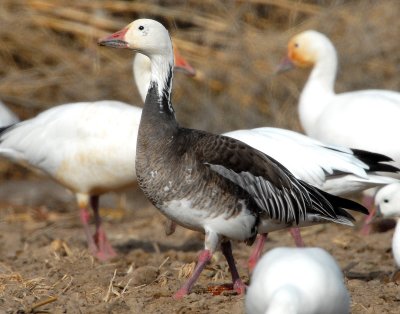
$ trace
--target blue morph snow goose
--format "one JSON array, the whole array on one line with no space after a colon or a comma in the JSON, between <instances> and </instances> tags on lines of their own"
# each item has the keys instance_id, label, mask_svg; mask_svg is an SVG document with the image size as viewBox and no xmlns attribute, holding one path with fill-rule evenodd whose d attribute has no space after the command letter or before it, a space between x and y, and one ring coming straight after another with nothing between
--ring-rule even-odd
<instances>
[{"instance_id":1,"label":"blue morph snow goose","mask_svg":"<svg viewBox=\"0 0 400 314\"><path fill-rule=\"evenodd\" d=\"M230 240L245 241L251 244L258 233L266 233L295 225L302 226L325 222L334 222L351 226L353 218L344 208L350 209L366 213L366 209L357 203L329 194L298 180L284 167L272 158L253 148L235 139L202 131L180 127L176 119L171 100L171 93L173 77L173 62L172 45L169 34L165 27L156 21L147 19L140 19L133 22L123 29L99 41L100 45L118 48L127 48L146 55L151 59L151 81L143 109L137 143L136 170L139 185L150 200L164 215L182 226L205 233L205 246L199 256L197 264L192 275L175 294L174 298L181 298L190 292L194 284L212 255L220 245L231 272L234 287L239 293L243 293L245 287L239 276L232 254Z\"/></svg>"},{"instance_id":2,"label":"blue morph snow goose","mask_svg":"<svg viewBox=\"0 0 400 314\"><path fill-rule=\"evenodd\" d=\"M102 101L71 103L58 106L49 109L30 119L5 128L0 128L0 156L42 171L62 185L75 193L80 211L80 217L90 252L100 260L108 260L116 255L106 236L98 210L99 196L105 193L117 191L136 184L137 180L134 161L136 154L136 141L142 108L118 101L104 100ZM134 60L135 81L144 103L145 95L142 91L148 88L150 80L150 63L148 58L138 54ZM194 70L177 52L176 57L176 67L192 75ZM89 207L93 209L96 229L93 237L89 227Z\"/></svg>"}]
</instances>

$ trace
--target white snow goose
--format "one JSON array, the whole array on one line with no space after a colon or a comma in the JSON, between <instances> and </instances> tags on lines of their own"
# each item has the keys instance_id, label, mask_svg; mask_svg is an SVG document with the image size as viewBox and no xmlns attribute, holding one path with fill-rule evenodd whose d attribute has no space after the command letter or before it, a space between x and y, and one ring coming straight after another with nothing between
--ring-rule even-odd
<instances>
[{"instance_id":1,"label":"white snow goose","mask_svg":"<svg viewBox=\"0 0 400 314\"><path fill-rule=\"evenodd\" d=\"M303 314L340 314L350 313L350 297L345 285L342 273L334 258L327 252L320 248L276 248L271 250L261 258L252 275L249 287L246 294L245 306L247 314L288 314L292 313Z\"/></svg>"},{"instance_id":2,"label":"white snow goose","mask_svg":"<svg viewBox=\"0 0 400 314\"><path fill-rule=\"evenodd\" d=\"M171 93L173 77L173 62L172 45L169 34L163 25L153 20L140 19L133 22L123 29L99 41L99 44L116 48L128 48L147 55L151 61L151 81L142 114L137 143L136 170L139 185L153 204L168 218L185 227L205 233L205 246L199 257L193 273L186 283L175 293L174 298L181 298L190 292L195 282L219 245L228 263L231 273L234 287L239 293L243 293L245 287L239 276L232 254L230 239L252 243L258 233L266 233L295 225L302 226L325 222L334 222L351 226L353 218L344 208L350 209L366 213L366 209L357 203L329 194L298 180L284 167L272 158L236 139L197 130L180 127L176 119L171 100Z\"/></svg>"},{"instance_id":3,"label":"white snow goose","mask_svg":"<svg viewBox=\"0 0 400 314\"><path fill-rule=\"evenodd\" d=\"M395 160L396 164L400 167L400 148L392 144L398 142L396 137L400 132L400 126L398 122L400 115L400 93L387 90L367 90L355 91L338 94L334 93L334 86L337 70L338 57L335 48L330 40L325 35L314 30L309 30L292 37L288 44L288 55L286 61L291 62L295 65L301 67L313 66L313 68L299 99L299 114L301 123L307 135L327 143L371 151L387 155Z\"/></svg>"},{"instance_id":4,"label":"white snow goose","mask_svg":"<svg viewBox=\"0 0 400 314\"><path fill-rule=\"evenodd\" d=\"M1 101L0 102L0 128L3 127L19 122L19 118Z\"/></svg>"},{"instance_id":5,"label":"white snow goose","mask_svg":"<svg viewBox=\"0 0 400 314\"><path fill-rule=\"evenodd\" d=\"M282 62L281 67L286 68L295 65L299 67L314 67L301 93L298 106L300 121L307 135L327 143L376 152L388 156L394 160L395 166L400 167L400 147L393 144L397 142L397 136L400 132L400 92L373 89L348 92L336 94L334 90L334 84L336 79L338 59L336 50L331 41L323 34L314 30L307 30L291 38L288 44L288 51L287 58ZM400 174L396 174L395 178L400 178ZM368 233L368 229L364 228L364 233Z\"/></svg>"},{"instance_id":6,"label":"white snow goose","mask_svg":"<svg viewBox=\"0 0 400 314\"><path fill-rule=\"evenodd\" d=\"M396 218L397 221L392 241L392 253L394 257L397 268L400 268L400 183L396 183L387 186L383 188L378 191L375 197L375 203L378 209L378 213L384 217L391 218Z\"/></svg>"},{"instance_id":7,"label":"white snow goose","mask_svg":"<svg viewBox=\"0 0 400 314\"><path fill-rule=\"evenodd\" d=\"M339 146L328 145L304 135L293 131L276 128L264 127L262 128L232 131L222 134L241 141L277 160L291 172L296 178L304 181L329 193L342 196L353 194L369 188L382 186L399 181L395 178L384 176L377 171L393 173L400 169L386 163L392 160L383 155L360 150L355 150ZM263 235L258 238L254 251L249 260L249 269L252 270L260 257L267 235ZM298 246L304 246L298 230L290 230Z\"/></svg>"},{"instance_id":8,"label":"white snow goose","mask_svg":"<svg viewBox=\"0 0 400 314\"><path fill-rule=\"evenodd\" d=\"M106 236L98 210L99 196L105 193L118 191L136 184L137 180L134 163L136 152L136 141L142 109L119 101L104 100L105 101L71 103L54 107L43 112L35 117L8 127L0 128L0 156L42 171L62 185L75 193L80 211L80 217L90 252L102 261L110 259L116 255ZM140 91L149 86L150 78L149 59L138 54L134 63L136 72L135 81ZM181 69L192 75L195 71L190 66L181 56L177 54L176 67ZM93 237L89 227L89 206L93 210L96 229ZM137 66L141 71L136 70Z\"/></svg>"}]
</instances>

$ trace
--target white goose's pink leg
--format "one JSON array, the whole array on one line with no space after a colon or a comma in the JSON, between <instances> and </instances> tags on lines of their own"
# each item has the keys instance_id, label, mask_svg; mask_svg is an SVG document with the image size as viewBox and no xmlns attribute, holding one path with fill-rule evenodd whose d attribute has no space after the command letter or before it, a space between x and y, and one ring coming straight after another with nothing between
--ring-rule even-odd
<instances>
[{"instance_id":1,"label":"white goose's pink leg","mask_svg":"<svg viewBox=\"0 0 400 314\"><path fill-rule=\"evenodd\" d=\"M248 268L251 273L254 269L258 261L261 256L264 245L267 238L267 234L259 234L256 240L255 248L254 248L250 257L248 261ZM304 247L304 243L301 236L299 228L295 227L296 228L290 228L290 232L295 241L296 246L299 247Z\"/></svg>"},{"instance_id":2,"label":"white goose's pink leg","mask_svg":"<svg viewBox=\"0 0 400 314\"><path fill-rule=\"evenodd\" d=\"M88 248L91 254L95 255L97 252L97 247L92 236L89 226L90 213L89 212L85 206L80 204L80 219L82 223L87 242Z\"/></svg>"},{"instance_id":3,"label":"white goose's pink leg","mask_svg":"<svg viewBox=\"0 0 400 314\"><path fill-rule=\"evenodd\" d=\"M371 231L371 223L376 214L376 209L374 205L374 198L371 196L364 196L362 202L362 203L365 207L369 209L369 213L367 217L365 219L361 228L360 233L365 236L369 235Z\"/></svg>"},{"instance_id":4,"label":"white goose's pink leg","mask_svg":"<svg viewBox=\"0 0 400 314\"><path fill-rule=\"evenodd\" d=\"M371 209L368 215L364 221L363 225L361 229L360 233L365 236L370 234L371 230L371 223L376 214L376 209L375 207Z\"/></svg>"},{"instance_id":5,"label":"white goose's pink leg","mask_svg":"<svg viewBox=\"0 0 400 314\"><path fill-rule=\"evenodd\" d=\"M251 255L248 261L248 267L250 272L252 272L254 269L261 255L268 234L261 234L257 236L255 247L253 250Z\"/></svg>"},{"instance_id":6,"label":"white goose's pink leg","mask_svg":"<svg viewBox=\"0 0 400 314\"><path fill-rule=\"evenodd\" d=\"M98 208L99 202L99 196L91 196L90 200L92 208L94 212L95 223L96 227L96 231L94 236L94 240L97 245L97 251L95 255L99 260L104 261L111 259L117 255L108 240L105 232L103 228L101 219Z\"/></svg>"},{"instance_id":7,"label":"white goose's pink leg","mask_svg":"<svg viewBox=\"0 0 400 314\"><path fill-rule=\"evenodd\" d=\"M246 286L242 281L237 270L234 259L232 253L231 243L230 241L226 241L221 243L221 249L228 263L229 268L231 273L233 285L233 287L239 295L240 294L244 294L246 289Z\"/></svg>"},{"instance_id":8,"label":"white goose's pink leg","mask_svg":"<svg viewBox=\"0 0 400 314\"><path fill-rule=\"evenodd\" d=\"M301 236L300 229L296 227L292 227L294 228L290 228L290 233L294 240L297 247L305 247L303 240Z\"/></svg>"}]
</instances>

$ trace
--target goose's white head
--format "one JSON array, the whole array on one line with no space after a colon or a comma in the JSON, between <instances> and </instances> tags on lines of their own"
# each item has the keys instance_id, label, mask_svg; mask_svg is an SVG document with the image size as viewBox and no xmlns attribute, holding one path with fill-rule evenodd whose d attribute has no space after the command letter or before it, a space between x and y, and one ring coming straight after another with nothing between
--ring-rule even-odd
<instances>
[{"instance_id":1,"label":"goose's white head","mask_svg":"<svg viewBox=\"0 0 400 314\"><path fill-rule=\"evenodd\" d=\"M336 60L336 51L333 45L327 36L314 30L308 30L294 36L289 40L287 50L287 57L280 63L278 71L282 71L290 69L296 66L305 68L314 66L319 61L333 56Z\"/></svg>"},{"instance_id":2,"label":"goose's white head","mask_svg":"<svg viewBox=\"0 0 400 314\"><path fill-rule=\"evenodd\" d=\"M133 22L121 30L102 39L97 43L100 45L116 48L126 48L131 49L148 56L151 59L157 56L171 56L172 60L173 53L171 40L167 29L160 23L154 20L148 19L138 19Z\"/></svg>"},{"instance_id":3,"label":"goose's white head","mask_svg":"<svg viewBox=\"0 0 400 314\"><path fill-rule=\"evenodd\" d=\"M121 30L102 39L97 44L117 48L128 48L145 55L151 59L151 77L150 81L155 83L154 85L150 84L150 86L157 86L158 94L161 100L163 96L169 98L171 93L174 61L172 43L167 29L160 23L154 20L148 19L140 19L133 22Z\"/></svg>"},{"instance_id":4,"label":"goose's white head","mask_svg":"<svg viewBox=\"0 0 400 314\"><path fill-rule=\"evenodd\" d=\"M375 197L375 204L377 207L380 214L385 217L400 217L400 183L395 183L388 185L379 190Z\"/></svg>"},{"instance_id":5,"label":"goose's white head","mask_svg":"<svg viewBox=\"0 0 400 314\"><path fill-rule=\"evenodd\" d=\"M323 34L314 30L307 30L291 38L288 44L288 57L296 66L303 67L307 67L312 66L321 59L325 57L326 54L331 52L334 48L331 42L326 35Z\"/></svg>"}]
</instances>

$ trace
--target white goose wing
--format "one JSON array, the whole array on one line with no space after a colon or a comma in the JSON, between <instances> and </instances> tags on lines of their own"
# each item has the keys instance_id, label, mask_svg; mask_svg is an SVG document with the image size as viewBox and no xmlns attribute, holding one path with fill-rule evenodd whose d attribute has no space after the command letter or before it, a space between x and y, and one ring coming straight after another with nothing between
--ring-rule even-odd
<instances>
[{"instance_id":1,"label":"white goose wing","mask_svg":"<svg viewBox=\"0 0 400 314\"><path fill-rule=\"evenodd\" d=\"M393 182L395 179L369 174L370 166L362 160L356 156L354 151L348 148L324 144L319 141L293 131L282 129L265 127L247 130L239 130L226 133L224 135L240 140L272 157L277 160L290 170L296 177L312 185L334 194L340 195L357 191L369 187Z\"/></svg>"}]
</instances>

